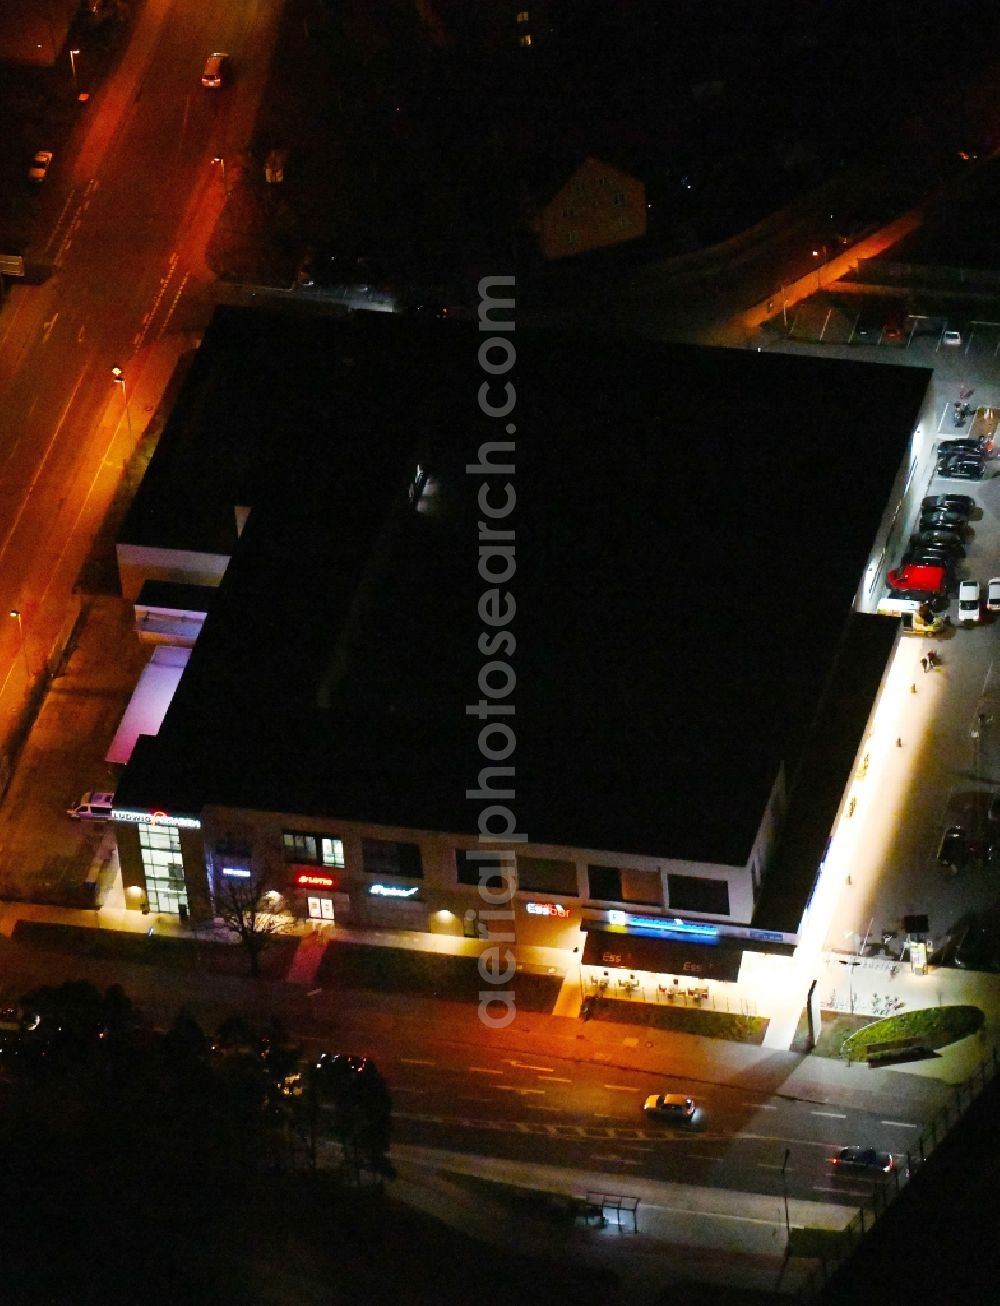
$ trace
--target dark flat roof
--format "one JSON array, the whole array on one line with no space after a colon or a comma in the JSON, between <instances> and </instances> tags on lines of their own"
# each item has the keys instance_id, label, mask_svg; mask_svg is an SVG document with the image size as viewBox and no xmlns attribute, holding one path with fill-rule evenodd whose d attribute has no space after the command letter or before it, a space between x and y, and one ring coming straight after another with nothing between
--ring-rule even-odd
<instances>
[{"instance_id":1,"label":"dark flat roof","mask_svg":"<svg viewBox=\"0 0 1000 1306\"><path fill-rule=\"evenodd\" d=\"M634 341L572 340L517 330L516 509L505 523L516 530L516 692L515 812L531 841L744 865L780 763L794 772L929 375L915 369ZM259 497L158 739L141 742L119 787L119 802L187 810L225 804L474 834L481 803L465 799L482 765L466 704L478 701L479 651L476 477L464 473L482 441L504 435L477 412L479 333L449 323L440 332L382 315L322 326L336 337L332 355L354 359L339 371L334 406L312 435L285 448L288 460ZM388 520L418 456L434 473L424 510ZM252 329L280 334L297 326L259 316ZM313 371L303 367L295 383L308 392ZM383 566L369 562L381 531ZM366 573L365 602L351 601ZM227 325L217 318L206 345Z\"/></svg>"}]
</instances>

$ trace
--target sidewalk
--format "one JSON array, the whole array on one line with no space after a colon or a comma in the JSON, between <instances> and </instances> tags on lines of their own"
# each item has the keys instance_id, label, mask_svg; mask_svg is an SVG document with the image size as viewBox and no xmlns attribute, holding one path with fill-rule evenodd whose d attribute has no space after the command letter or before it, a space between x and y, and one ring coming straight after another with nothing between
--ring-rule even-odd
<instances>
[{"instance_id":1,"label":"sidewalk","mask_svg":"<svg viewBox=\"0 0 1000 1306\"><path fill-rule=\"evenodd\" d=\"M393 1195L451 1226L498 1248L546 1260L571 1258L577 1263L615 1273L636 1304L663 1302L665 1289L692 1281L772 1292L780 1282L782 1291L792 1293L806 1281L812 1263L795 1258L785 1263L786 1234L783 1198L624 1176L612 1181L607 1174L401 1144L392 1147L397 1174ZM588 1192L617 1193L639 1200L635 1232L626 1214L619 1226L613 1213L604 1228L565 1225L519 1211L501 1188L492 1191L462 1181L468 1176L510 1186L510 1191L541 1192L585 1198ZM840 1231L856 1213L847 1205L789 1199L789 1218L792 1226Z\"/></svg>"}]
</instances>

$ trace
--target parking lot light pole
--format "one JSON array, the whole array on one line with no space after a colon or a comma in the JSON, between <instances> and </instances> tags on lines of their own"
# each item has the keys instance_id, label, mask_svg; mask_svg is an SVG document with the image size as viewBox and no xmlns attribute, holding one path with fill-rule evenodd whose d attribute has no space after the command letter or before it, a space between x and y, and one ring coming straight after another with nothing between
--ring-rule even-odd
<instances>
[{"instance_id":1,"label":"parking lot light pole","mask_svg":"<svg viewBox=\"0 0 1000 1306\"><path fill-rule=\"evenodd\" d=\"M70 49L68 53L70 59L72 76L75 90L79 90L77 73L76 58L80 53L80 49Z\"/></svg>"}]
</instances>

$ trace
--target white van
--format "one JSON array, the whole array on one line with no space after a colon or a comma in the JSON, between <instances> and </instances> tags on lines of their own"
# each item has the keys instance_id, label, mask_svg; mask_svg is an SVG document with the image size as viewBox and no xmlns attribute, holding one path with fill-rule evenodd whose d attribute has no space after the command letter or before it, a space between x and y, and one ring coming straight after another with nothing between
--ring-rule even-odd
<instances>
[{"instance_id":1,"label":"white van","mask_svg":"<svg viewBox=\"0 0 1000 1306\"><path fill-rule=\"evenodd\" d=\"M93 791L87 791L81 797L79 802L75 807L67 809L67 814L75 819L88 820L110 820L113 804L114 796L113 792Z\"/></svg>"}]
</instances>

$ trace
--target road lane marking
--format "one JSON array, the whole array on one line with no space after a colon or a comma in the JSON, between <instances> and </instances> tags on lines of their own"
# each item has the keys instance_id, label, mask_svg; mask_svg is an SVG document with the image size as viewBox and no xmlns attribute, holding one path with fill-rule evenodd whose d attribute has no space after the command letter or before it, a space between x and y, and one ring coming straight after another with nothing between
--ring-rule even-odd
<instances>
[{"instance_id":1,"label":"road lane marking","mask_svg":"<svg viewBox=\"0 0 1000 1306\"><path fill-rule=\"evenodd\" d=\"M559 1112L563 1109L561 1107L543 1104L525 1104L527 1109L530 1109L538 1111Z\"/></svg>"},{"instance_id":2,"label":"road lane marking","mask_svg":"<svg viewBox=\"0 0 1000 1306\"><path fill-rule=\"evenodd\" d=\"M393 1085L391 1089L392 1093L425 1094L428 1090L424 1088L420 1088L402 1085Z\"/></svg>"},{"instance_id":3,"label":"road lane marking","mask_svg":"<svg viewBox=\"0 0 1000 1306\"><path fill-rule=\"evenodd\" d=\"M643 1090L634 1086L604 1084L602 1087L608 1090L615 1091L642 1092Z\"/></svg>"},{"instance_id":4,"label":"road lane marking","mask_svg":"<svg viewBox=\"0 0 1000 1306\"><path fill-rule=\"evenodd\" d=\"M742 1104L743 1106L757 1110L777 1110L778 1108L776 1104L752 1102L747 1101Z\"/></svg>"},{"instance_id":5,"label":"road lane marking","mask_svg":"<svg viewBox=\"0 0 1000 1306\"><path fill-rule=\"evenodd\" d=\"M436 1062L426 1059L401 1057L397 1059L403 1064L418 1065L434 1066Z\"/></svg>"},{"instance_id":6,"label":"road lane marking","mask_svg":"<svg viewBox=\"0 0 1000 1306\"><path fill-rule=\"evenodd\" d=\"M456 1100L484 1104L489 1104L490 1099L466 1095L459 1095Z\"/></svg>"},{"instance_id":7,"label":"road lane marking","mask_svg":"<svg viewBox=\"0 0 1000 1306\"><path fill-rule=\"evenodd\" d=\"M840 1113L818 1110L813 1110L809 1113L819 1116L838 1119L846 1119L847 1117L846 1113Z\"/></svg>"},{"instance_id":8,"label":"road lane marking","mask_svg":"<svg viewBox=\"0 0 1000 1306\"><path fill-rule=\"evenodd\" d=\"M497 1091L507 1091L522 1095L544 1095L545 1090L541 1089L526 1088L512 1085L495 1085Z\"/></svg>"},{"instance_id":9,"label":"road lane marking","mask_svg":"<svg viewBox=\"0 0 1000 1306\"><path fill-rule=\"evenodd\" d=\"M565 1077L550 1076L546 1078L545 1082L550 1083L572 1083L572 1079Z\"/></svg>"},{"instance_id":10,"label":"road lane marking","mask_svg":"<svg viewBox=\"0 0 1000 1306\"><path fill-rule=\"evenodd\" d=\"M806 1146L821 1147L828 1151L841 1145L827 1141L818 1141L813 1139L799 1138L791 1138L774 1135L762 1135L747 1131L738 1131L735 1137L757 1141L764 1141L774 1143L792 1144Z\"/></svg>"},{"instance_id":11,"label":"road lane marking","mask_svg":"<svg viewBox=\"0 0 1000 1306\"><path fill-rule=\"evenodd\" d=\"M817 1184L812 1186L814 1191L831 1193L839 1195L868 1197L871 1195L867 1190L842 1187L826 1186Z\"/></svg>"},{"instance_id":12,"label":"road lane marking","mask_svg":"<svg viewBox=\"0 0 1000 1306\"><path fill-rule=\"evenodd\" d=\"M554 1068L530 1064L531 1063L522 1063L513 1059L507 1059L506 1063L516 1068L525 1069L546 1073L552 1073Z\"/></svg>"},{"instance_id":13,"label":"road lane marking","mask_svg":"<svg viewBox=\"0 0 1000 1306\"><path fill-rule=\"evenodd\" d=\"M467 1068L469 1073L476 1073L496 1075L502 1075L506 1073L505 1071L499 1069L471 1066Z\"/></svg>"},{"instance_id":14,"label":"road lane marking","mask_svg":"<svg viewBox=\"0 0 1000 1306\"><path fill-rule=\"evenodd\" d=\"M693 1152L689 1154L692 1159L702 1159L712 1161L722 1161L724 1158L718 1155Z\"/></svg>"},{"instance_id":15,"label":"road lane marking","mask_svg":"<svg viewBox=\"0 0 1000 1306\"><path fill-rule=\"evenodd\" d=\"M905 1122L893 1120L883 1120L879 1123L889 1126L917 1130L920 1126L910 1122Z\"/></svg>"},{"instance_id":16,"label":"road lane marking","mask_svg":"<svg viewBox=\"0 0 1000 1306\"><path fill-rule=\"evenodd\" d=\"M23 497L21 504L9 529L0 546L0 560L2 560L7 551L11 539L32 496L34 489L48 462L58 437L89 367L89 359L81 369L68 399L56 424L49 442Z\"/></svg>"}]
</instances>

